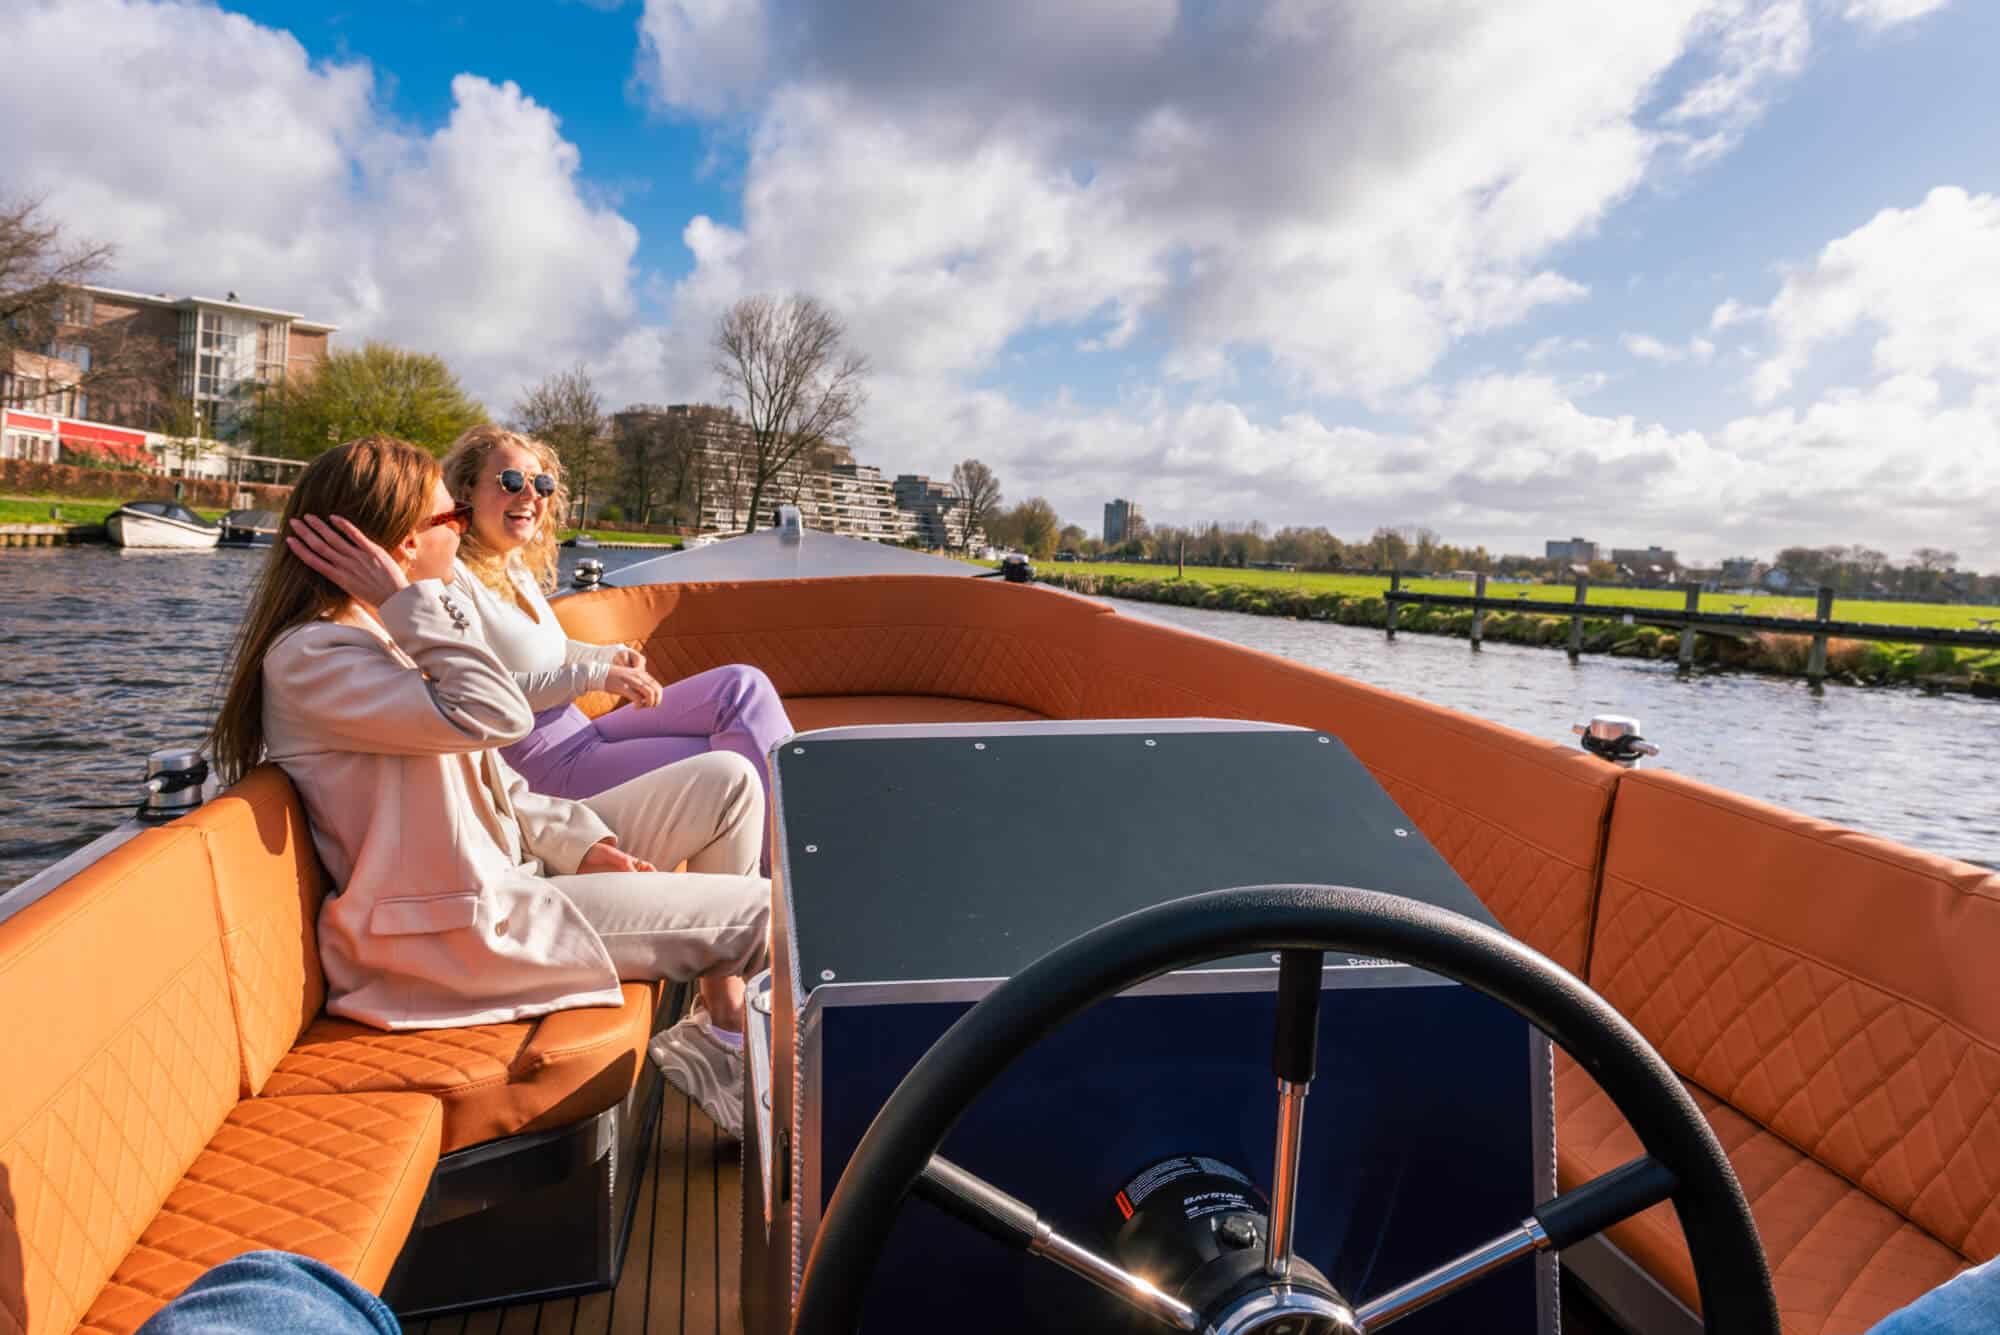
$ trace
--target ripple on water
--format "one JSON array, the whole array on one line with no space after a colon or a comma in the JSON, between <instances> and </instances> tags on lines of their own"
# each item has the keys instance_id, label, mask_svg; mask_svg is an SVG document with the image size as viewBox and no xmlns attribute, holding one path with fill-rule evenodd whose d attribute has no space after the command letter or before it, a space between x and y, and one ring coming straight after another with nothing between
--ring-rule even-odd
<instances>
[{"instance_id":1,"label":"ripple on water","mask_svg":"<svg viewBox=\"0 0 2000 1335\"><path fill-rule=\"evenodd\" d=\"M1960 697L1925 698L1908 691L1835 688L1816 698L1802 682L1726 674L1680 678L1664 665L1592 657L1571 665L1561 653L1496 643L1473 655L1462 641L1407 634L1389 645L1378 631L1152 605L1127 605L1137 615L1264 650L1573 745L1570 725L1600 711L1638 715L1667 766L1698 779L1935 851L2000 867L2000 813L1990 747L2000 708ZM32 874L115 822L116 812L87 808L133 798L147 749L198 737L207 725L226 648L262 559L223 551L151 558L110 548L11 549L0 559L0 862L0 890ZM647 554L601 548L595 554L611 571Z\"/></svg>"}]
</instances>

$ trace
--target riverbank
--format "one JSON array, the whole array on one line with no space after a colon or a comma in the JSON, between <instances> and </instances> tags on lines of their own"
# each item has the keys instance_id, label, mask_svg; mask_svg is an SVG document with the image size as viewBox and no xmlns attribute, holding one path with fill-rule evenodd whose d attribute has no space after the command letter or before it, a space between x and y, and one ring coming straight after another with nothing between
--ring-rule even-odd
<instances>
[{"instance_id":1,"label":"riverbank","mask_svg":"<svg viewBox=\"0 0 2000 1335\"><path fill-rule=\"evenodd\" d=\"M1388 605L1379 594L1388 584L1362 576L1323 576L1356 581L1355 591L1215 582L1194 576L1141 578L1054 565L1037 569L1037 580L1079 593L1201 609L1387 629ZM1828 680L1850 685L1906 685L2000 699L2000 651L1833 639L1827 647ZM1695 645L1695 664L1709 671L1732 670L1802 678L1807 672L1812 636L1757 632L1739 638L1699 635ZM1679 635L1657 627L1628 624L1618 618L1584 617L1582 652L1637 659L1675 659ZM1482 634L1486 641L1553 648L1566 647L1570 617L1526 611L1487 614ZM1402 606L1395 625L1397 632L1471 638L1472 611ZM1459 592L1463 586L1449 581L1425 581L1443 592ZM1646 591L1617 590L1621 601ZM1940 606L1939 611L1968 612L1983 610ZM1885 608L1906 609L1922 605L1880 604Z\"/></svg>"}]
</instances>

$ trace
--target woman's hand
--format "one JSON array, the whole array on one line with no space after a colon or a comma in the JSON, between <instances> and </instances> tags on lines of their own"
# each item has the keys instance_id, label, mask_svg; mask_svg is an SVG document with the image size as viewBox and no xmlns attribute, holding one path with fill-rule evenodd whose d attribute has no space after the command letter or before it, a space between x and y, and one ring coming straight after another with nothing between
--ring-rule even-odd
<instances>
[{"instance_id":1,"label":"woman's hand","mask_svg":"<svg viewBox=\"0 0 2000 1335\"><path fill-rule=\"evenodd\" d=\"M642 707L657 705L662 697L663 687L642 667L614 666L608 669L604 689Z\"/></svg>"},{"instance_id":2,"label":"woman's hand","mask_svg":"<svg viewBox=\"0 0 2000 1335\"><path fill-rule=\"evenodd\" d=\"M290 526L285 540L289 549L303 564L332 581L353 599L375 608L410 584L406 574L391 555L343 516L332 516L330 520L319 516L301 515Z\"/></svg>"},{"instance_id":3,"label":"woman's hand","mask_svg":"<svg viewBox=\"0 0 2000 1335\"><path fill-rule=\"evenodd\" d=\"M628 646L617 646L609 661L611 666L643 669L647 666L644 657L639 651Z\"/></svg>"},{"instance_id":4,"label":"woman's hand","mask_svg":"<svg viewBox=\"0 0 2000 1335\"><path fill-rule=\"evenodd\" d=\"M608 837L590 847L578 864L575 874L589 874L605 872L653 872L657 870L653 864L630 856L616 847L615 837Z\"/></svg>"}]
</instances>

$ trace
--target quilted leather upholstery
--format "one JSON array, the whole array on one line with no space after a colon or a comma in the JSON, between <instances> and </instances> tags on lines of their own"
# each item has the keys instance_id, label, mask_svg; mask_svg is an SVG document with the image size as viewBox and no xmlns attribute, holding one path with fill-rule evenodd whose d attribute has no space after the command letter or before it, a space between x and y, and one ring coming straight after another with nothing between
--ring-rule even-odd
<instances>
[{"instance_id":1,"label":"quilted leather upholstery","mask_svg":"<svg viewBox=\"0 0 2000 1335\"><path fill-rule=\"evenodd\" d=\"M201 836L211 860L231 991L240 1033L243 1095L260 1093L273 1068L324 1002L325 988L315 938L318 909L326 887L297 792L280 769L266 764L177 824Z\"/></svg>"},{"instance_id":2,"label":"quilted leather upholstery","mask_svg":"<svg viewBox=\"0 0 2000 1335\"><path fill-rule=\"evenodd\" d=\"M327 1263L371 1290L379 1290L410 1230L438 1156L441 1115L437 1101L420 1095L372 1094L250 1099L238 1104L185 1174L84 1317L79 1331L126 1335L213 1265L250 1250L274 1249L303 1254Z\"/></svg>"},{"instance_id":3,"label":"quilted leather upholstery","mask_svg":"<svg viewBox=\"0 0 2000 1335\"><path fill-rule=\"evenodd\" d=\"M2000 876L1847 831L1659 771L1627 775L1614 812L1590 981L1690 1080L1974 1261L2000 1254L2000 974Z\"/></svg>"},{"instance_id":4,"label":"quilted leather upholstery","mask_svg":"<svg viewBox=\"0 0 2000 1335\"><path fill-rule=\"evenodd\" d=\"M1899 1215L1704 1090L1689 1087L1731 1159L1749 1202L1768 1255L1785 1335L1855 1335L1964 1268L1966 1260ZM1559 1050L1556 1059L1558 1176L1564 1191L1613 1169L1642 1152L1637 1138L1590 1076ZM1663 1204L1611 1230L1609 1238L1692 1308L1697 1306L1691 1263L1672 1207Z\"/></svg>"},{"instance_id":5,"label":"quilted leather upholstery","mask_svg":"<svg viewBox=\"0 0 2000 1335\"><path fill-rule=\"evenodd\" d=\"M953 577L913 576L707 585L658 585L603 591L557 601L557 615L571 636L594 643L624 643L642 649L655 675L668 682L727 663L744 662L763 668L782 696L885 695L946 696L1004 704L1047 717L1080 717L1089 659L1089 625L1108 611L1084 598Z\"/></svg>"},{"instance_id":6,"label":"quilted leather upholstery","mask_svg":"<svg viewBox=\"0 0 2000 1335\"><path fill-rule=\"evenodd\" d=\"M623 1006L578 1008L534 1020L458 1028L385 1032L336 1017L321 1016L280 1060L265 1087L266 1096L401 1091L427 1093L442 1101L442 1152L448 1152L514 1133L570 1124L617 1104L640 1074L657 991L652 984L626 983Z\"/></svg>"},{"instance_id":7,"label":"quilted leather upholstery","mask_svg":"<svg viewBox=\"0 0 2000 1335\"><path fill-rule=\"evenodd\" d=\"M205 854L198 837L183 830L157 829L142 833L78 876L0 925L0 1258L0 1332L63 1332L73 1327L237 1098L238 1063L235 1031Z\"/></svg>"},{"instance_id":8,"label":"quilted leather upholstery","mask_svg":"<svg viewBox=\"0 0 2000 1335\"><path fill-rule=\"evenodd\" d=\"M804 696L785 699L785 708L796 732L832 727L911 723L956 723L1032 721L1044 717L1030 710L983 701L924 695L848 695L840 696Z\"/></svg>"}]
</instances>

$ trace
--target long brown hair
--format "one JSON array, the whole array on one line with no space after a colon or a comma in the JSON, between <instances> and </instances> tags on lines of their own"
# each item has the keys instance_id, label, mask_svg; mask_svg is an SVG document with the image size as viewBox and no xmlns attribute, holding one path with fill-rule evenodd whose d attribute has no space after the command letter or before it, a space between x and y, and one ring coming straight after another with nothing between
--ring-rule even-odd
<instances>
[{"instance_id":1,"label":"long brown hair","mask_svg":"<svg viewBox=\"0 0 2000 1335\"><path fill-rule=\"evenodd\" d=\"M479 481L489 470L488 460L495 450L511 445L533 454L543 469L557 480L556 489L548 498L541 525L517 552L522 564L545 593L557 587L559 551L556 536L558 524L568 511L568 496L560 461L555 451L537 439L491 424L480 424L463 432L443 458L445 485L457 502L470 503ZM461 538L459 557L481 581L510 600L515 596L504 572L508 558L479 542L476 529L470 526Z\"/></svg>"},{"instance_id":2,"label":"long brown hair","mask_svg":"<svg viewBox=\"0 0 2000 1335\"><path fill-rule=\"evenodd\" d=\"M228 684L209 738L209 757L226 783L236 781L262 760L264 745L262 664L267 651L284 632L343 607L349 596L333 582L304 564L286 545L294 523L301 515L342 516L386 549L409 535L430 511L441 468L434 457L417 446L388 436L373 435L332 447L306 468L288 499L278 531L234 641L226 669Z\"/></svg>"}]
</instances>

